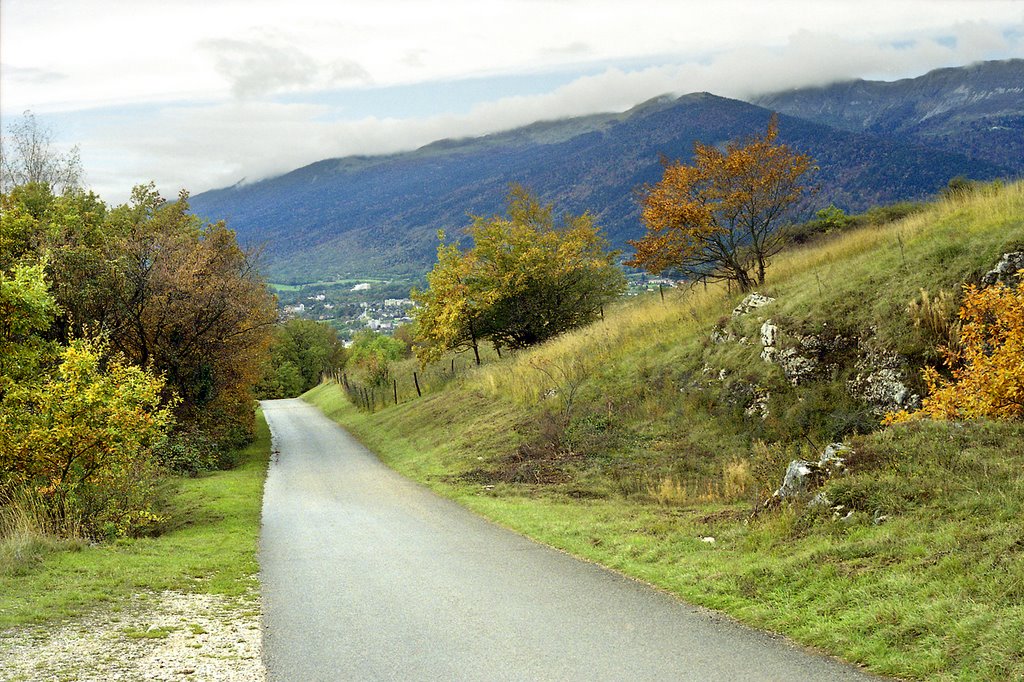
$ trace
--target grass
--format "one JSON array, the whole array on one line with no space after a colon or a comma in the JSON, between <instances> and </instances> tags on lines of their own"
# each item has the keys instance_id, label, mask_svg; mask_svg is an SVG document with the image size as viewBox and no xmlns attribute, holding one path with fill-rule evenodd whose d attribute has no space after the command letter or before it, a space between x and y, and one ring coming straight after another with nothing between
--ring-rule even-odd
<instances>
[{"instance_id":1,"label":"grass","mask_svg":"<svg viewBox=\"0 0 1024 682\"><path fill-rule=\"evenodd\" d=\"M740 296L715 287L642 298L609 310L605 321L514 356L465 370L422 397L369 414L351 405L337 386L325 384L303 396L356 434L390 466L509 528L654 584L697 604L719 609L753 625L777 631L883 674L930 680L999 680L1024 678L1024 526L1024 424L920 422L879 430L879 414L849 394L848 383L859 371L853 356L896 354L903 376L913 384L919 366L935 360L935 340L913 324L907 305L925 290L955 292L990 268L1003 252L1024 246L1024 184L985 188L966 200L940 201L896 223L852 229L783 254L773 263L765 292L778 300L746 317L728 315ZM813 508L797 504L750 516L755 504L777 486L789 459L816 457L821 445L836 436L853 442L848 474L825 485L832 506ZM758 330L767 317L779 324L784 341L810 332L824 338L855 338L856 345L837 354L829 371L794 388L778 367L759 360ZM746 413L744 407L756 390L770 394L768 419ZM715 344L708 339L715 325L753 341Z\"/></svg>"},{"instance_id":2,"label":"grass","mask_svg":"<svg viewBox=\"0 0 1024 682\"><path fill-rule=\"evenodd\" d=\"M20 552L16 561L10 552L0 564L0 629L21 625L38 624L76 616L98 606L116 608L137 592L171 590L244 596L255 586L256 556L262 500L262 491L270 449L269 431L261 414L257 417L257 440L238 454L236 468L189 478L168 478L161 490L161 512L168 517L158 535L92 545L36 539L33 550Z\"/></svg>"}]
</instances>

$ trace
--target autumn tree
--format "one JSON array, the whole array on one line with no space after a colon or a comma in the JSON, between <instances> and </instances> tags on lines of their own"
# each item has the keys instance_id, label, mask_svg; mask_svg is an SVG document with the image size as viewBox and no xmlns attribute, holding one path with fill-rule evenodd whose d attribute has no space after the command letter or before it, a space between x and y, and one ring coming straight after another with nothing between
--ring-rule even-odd
<instances>
[{"instance_id":1,"label":"autumn tree","mask_svg":"<svg viewBox=\"0 0 1024 682\"><path fill-rule=\"evenodd\" d=\"M483 316L493 299L495 292L484 292L471 289L470 284L472 260L460 251L457 244L445 244L445 233L439 232L438 237L440 242L437 252L437 262L427 277L427 290L412 289L411 297L418 305L413 314L416 320L416 333L414 341L414 351L423 364L437 360L447 351L462 352L472 349L479 365L479 344L486 335Z\"/></svg>"},{"instance_id":2,"label":"autumn tree","mask_svg":"<svg viewBox=\"0 0 1024 682\"><path fill-rule=\"evenodd\" d=\"M479 365L479 341L488 338L497 350L525 348L597 319L604 304L618 296L625 287L625 279L603 237L589 214L563 216L556 221L552 205L543 205L523 187L512 186L506 215L476 217L467 231L474 245L463 252L454 243L438 247L438 263L428 277L428 290L413 293L417 304L417 352L422 361L432 360L445 351L473 349Z\"/></svg>"},{"instance_id":3,"label":"autumn tree","mask_svg":"<svg viewBox=\"0 0 1024 682\"><path fill-rule=\"evenodd\" d=\"M359 372L367 383L374 386L385 386L389 383L392 363L402 358L406 352L406 345L399 340L370 330L362 330L356 334L349 350L348 366L353 368Z\"/></svg>"},{"instance_id":4,"label":"autumn tree","mask_svg":"<svg viewBox=\"0 0 1024 682\"><path fill-rule=\"evenodd\" d=\"M811 158L777 142L778 130L777 117L773 115L764 135L751 138L742 143L730 142L725 150L695 142L692 165L666 164L661 181L643 189L642 216L647 232L642 239L629 242L637 252L627 264L656 273L675 269L688 277L735 281L743 292L763 284L769 260L784 246L784 236L778 229L781 220L806 190L805 177L812 168Z\"/></svg>"},{"instance_id":5,"label":"autumn tree","mask_svg":"<svg viewBox=\"0 0 1024 682\"><path fill-rule=\"evenodd\" d=\"M164 202L152 185L136 187L128 204L110 209L94 195L75 189L56 196L46 184L21 185L0 198L0 270L11 272L16 263L46 262L45 275L55 307L47 328L35 332L40 339L65 344L77 338L101 333L130 363L162 373L166 379L165 398L175 394L181 399L176 416L182 425L198 425L224 445L240 442L253 427L252 388L261 377L272 326L276 319L276 305L256 267L254 254L239 247L233 232L222 223L206 223L189 213L186 193L175 202Z\"/></svg>"},{"instance_id":6,"label":"autumn tree","mask_svg":"<svg viewBox=\"0 0 1024 682\"><path fill-rule=\"evenodd\" d=\"M254 254L241 248L224 222L206 223L190 213L185 192L174 202L165 202L151 185L134 188L131 202L110 212L111 233L119 235L115 243L118 280L113 290L110 314L107 322L112 346L135 364L160 371L181 401L177 413L181 420L201 424L225 443L236 444L246 439L253 429L252 390L261 377L272 328L277 316L275 303L256 267Z\"/></svg>"}]
</instances>

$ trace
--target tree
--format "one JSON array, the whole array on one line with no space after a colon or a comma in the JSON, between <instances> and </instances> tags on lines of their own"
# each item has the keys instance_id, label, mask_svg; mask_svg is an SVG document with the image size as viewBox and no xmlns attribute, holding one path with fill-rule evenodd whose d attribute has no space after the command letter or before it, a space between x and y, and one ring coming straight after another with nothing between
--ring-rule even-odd
<instances>
[{"instance_id":1,"label":"tree","mask_svg":"<svg viewBox=\"0 0 1024 682\"><path fill-rule=\"evenodd\" d=\"M628 242L636 249L636 255L626 264L656 273L675 268L688 277L735 281L742 291L748 291L755 285L763 285L768 261L784 246L784 236L777 228L788 209L798 201L806 188L803 178L812 168L811 158L776 142L778 134L777 117L773 115L763 136L756 136L741 144L730 142L724 151L696 142L692 165L666 164L662 180L644 189L641 215L648 231L642 239Z\"/></svg>"},{"instance_id":2,"label":"tree","mask_svg":"<svg viewBox=\"0 0 1024 682\"><path fill-rule=\"evenodd\" d=\"M502 348L515 349L527 347L597 319L604 305L624 291L625 278L590 214L564 216L556 222L552 205L543 205L525 189L514 185L509 194L507 216L476 217L467 231L474 245L464 253L454 244L440 244L437 264L428 277L428 290L412 293L419 306L416 311L418 355L423 362L435 359L445 351L473 349L479 365L478 341L488 338L500 353Z\"/></svg>"},{"instance_id":3,"label":"tree","mask_svg":"<svg viewBox=\"0 0 1024 682\"><path fill-rule=\"evenodd\" d=\"M294 397L316 386L324 373L343 366L347 357L347 352L333 327L321 322L302 319L292 319L275 326L269 361L257 391L258 395L263 398Z\"/></svg>"},{"instance_id":4,"label":"tree","mask_svg":"<svg viewBox=\"0 0 1024 682\"><path fill-rule=\"evenodd\" d=\"M462 352L473 349L477 364L480 364L479 343L486 333L483 327L483 315L493 301L494 293L469 288L473 261L462 253L456 244L444 244L445 234L439 231L438 261L427 277L428 288L424 291L412 289L411 297L419 305L414 312L417 330L413 349L422 363L438 360L446 351Z\"/></svg>"},{"instance_id":5,"label":"tree","mask_svg":"<svg viewBox=\"0 0 1024 682\"><path fill-rule=\"evenodd\" d=\"M152 185L135 187L130 204L113 209L108 217L114 245L118 281L112 292L111 312L107 321L112 346L138 366L154 368L166 376L167 383L181 399L176 416L183 421L201 424L224 444L238 444L250 436L253 427L252 390L261 377L276 315L276 303L256 268L254 254L239 247L233 232L222 223L205 223L190 213L185 191L175 203L164 202Z\"/></svg>"},{"instance_id":6,"label":"tree","mask_svg":"<svg viewBox=\"0 0 1024 682\"><path fill-rule=\"evenodd\" d=\"M368 384L376 386L385 386L389 382L391 364L402 358L406 351L406 345L399 340L370 330L364 330L357 333L350 348L349 363L360 371Z\"/></svg>"},{"instance_id":7,"label":"tree","mask_svg":"<svg viewBox=\"0 0 1024 682\"><path fill-rule=\"evenodd\" d=\"M46 360L56 349L41 336L50 326L57 311L55 302L49 291L45 276L45 262L32 264L20 263L15 265L9 274L0 269L0 400L12 388L39 375Z\"/></svg>"},{"instance_id":8,"label":"tree","mask_svg":"<svg viewBox=\"0 0 1024 682\"><path fill-rule=\"evenodd\" d=\"M0 192L8 192L17 186L33 183L43 184L58 193L81 187L83 174L78 147L73 147L63 155L52 148L52 136L49 130L40 126L32 112L26 110L21 121L9 125L6 136L0 137Z\"/></svg>"},{"instance_id":9,"label":"tree","mask_svg":"<svg viewBox=\"0 0 1024 682\"><path fill-rule=\"evenodd\" d=\"M221 222L209 224L190 214L186 192L175 203L163 201L152 184L134 188L130 203L110 210L96 195L70 189L57 197L45 183L18 186L0 198L0 272L13 272L16 264L46 262L47 291L56 304L46 329L35 329L38 339L65 344L81 337L103 334L112 348L138 367L152 368L166 377L165 397L180 396L176 417L187 428L195 426L226 447L246 439L253 426L252 389L262 375L265 355L276 316L276 304L256 268L255 253L240 248L233 232Z\"/></svg>"}]
</instances>

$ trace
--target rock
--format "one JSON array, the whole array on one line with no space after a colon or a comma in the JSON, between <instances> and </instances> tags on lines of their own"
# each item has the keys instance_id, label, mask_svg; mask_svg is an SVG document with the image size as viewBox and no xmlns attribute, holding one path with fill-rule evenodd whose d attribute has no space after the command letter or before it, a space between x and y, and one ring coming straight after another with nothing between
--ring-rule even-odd
<instances>
[{"instance_id":1,"label":"rock","mask_svg":"<svg viewBox=\"0 0 1024 682\"><path fill-rule=\"evenodd\" d=\"M732 311L732 316L735 317L746 314L752 310L765 306L775 301L776 299L753 292L745 297L741 303Z\"/></svg>"},{"instance_id":2,"label":"rock","mask_svg":"<svg viewBox=\"0 0 1024 682\"><path fill-rule=\"evenodd\" d=\"M818 507L831 507L832 505L831 501L824 492L820 492L812 498L807 506L813 508Z\"/></svg>"},{"instance_id":3,"label":"rock","mask_svg":"<svg viewBox=\"0 0 1024 682\"><path fill-rule=\"evenodd\" d=\"M1024 251L1004 253L1001 259L996 266L982 277L982 282L987 285L993 285L997 283L1001 283L1011 286L1015 285L1021 280L1017 275L1018 271L1024 269Z\"/></svg>"},{"instance_id":4,"label":"rock","mask_svg":"<svg viewBox=\"0 0 1024 682\"><path fill-rule=\"evenodd\" d=\"M819 466L825 469L834 471L840 469L845 468L845 458L854 451L846 444L839 442L835 442L826 446L818 462Z\"/></svg>"},{"instance_id":5,"label":"rock","mask_svg":"<svg viewBox=\"0 0 1024 682\"><path fill-rule=\"evenodd\" d=\"M760 337L763 348L761 354L762 360L770 363L774 361L776 353L776 343L778 335L778 326L772 323L771 319L767 319L762 325L760 331Z\"/></svg>"},{"instance_id":6,"label":"rock","mask_svg":"<svg viewBox=\"0 0 1024 682\"><path fill-rule=\"evenodd\" d=\"M817 481L820 477L821 472L817 464L803 460L792 460L788 466L782 485L775 491L774 496L782 499L786 499L806 493Z\"/></svg>"},{"instance_id":7,"label":"rock","mask_svg":"<svg viewBox=\"0 0 1024 682\"><path fill-rule=\"evenodd\" d=\"M711 342L718 344L734 341L736 337L731 331L725 330L717 326L712 331L710 336Z\"/></svg>"},{"instance_id":8,"label":"rock","mask_svg":"<svg viewBox=\"0 0 1024 682\"><path fill-rule=\"evenodd\" d=\"M845 468L845 457L853 451L850 447L840 442L829 444L824 450L816 463L803 460L794 460L789 463L782 485L773 493L773 498L780 500L799 496L809 493L812 488L817 486L829 478L843 472ZM810 502L810 506L830 506L831 503L823 493L819 493Z\"/></svg>"},{"instance_id":9,"label":"rock","mask_svg":"<svg viewBox=\"0 0 1024 682\"><path fill-rule=\"evenodd\" d=\"M753 400L747 406L744 411L746 415L751 416L758 415L762 420L766 420L770 415L769 407L768 405L771 395L769 391L756 387L753 391Z\"/></svg>"},{"instance_id":10,"label":"rock","mask_svg":"<svg viewBox=\"0 0 1024 682\"><path fill-rule=\"evenodd\" d=\"M851 395L871 405L875 414L880 416L901 409L916 409L920 404L920 397L911 391L904 382L902 368L905 361L896 353L869 347L855 365L859 373L846 384Z\"/></svg>"},{"instance_id":11,"label":"rock","mask_svg":"<svg viewBox=\"0 0 1024 682\"><path fill-rule=\"evenodd\" d=\"M777 355L777 361L788 381L794 386L813 378L819 364L816 359L807 357L800 355L794 348L790 348Z\"/></svg>"},{"instance_id":12,"label":"rock","mask_svg":"<svg viewBox=\"0 0 1024 682\"><path fill-rule=\"evenodd\" d=\"M715 544L716 541L714 537L708 536L700 538L702 542L709 544Z\"/></svg>"}]
</instances>

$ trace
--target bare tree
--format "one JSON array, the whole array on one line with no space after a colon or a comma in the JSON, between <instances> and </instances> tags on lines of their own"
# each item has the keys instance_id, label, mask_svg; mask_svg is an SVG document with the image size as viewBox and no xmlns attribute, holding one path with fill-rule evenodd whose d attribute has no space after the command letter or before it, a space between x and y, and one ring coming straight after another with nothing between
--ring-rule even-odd
<instances>
[{"instance_id":1,"label":"bare tree","mask_svg":"<svg viewBox=\"0 0 1024 682\"><path fill-rule=\"evenodd\" d=\"M55 193L82 187L83 176L78 145L63 154L53 148L51 131L40 125L31 111L25 111L21 120L9 125L5 135L0 136L0 191L6 193L16 186L31 183L45 183Z\"/></svg>"}]
</instances>

